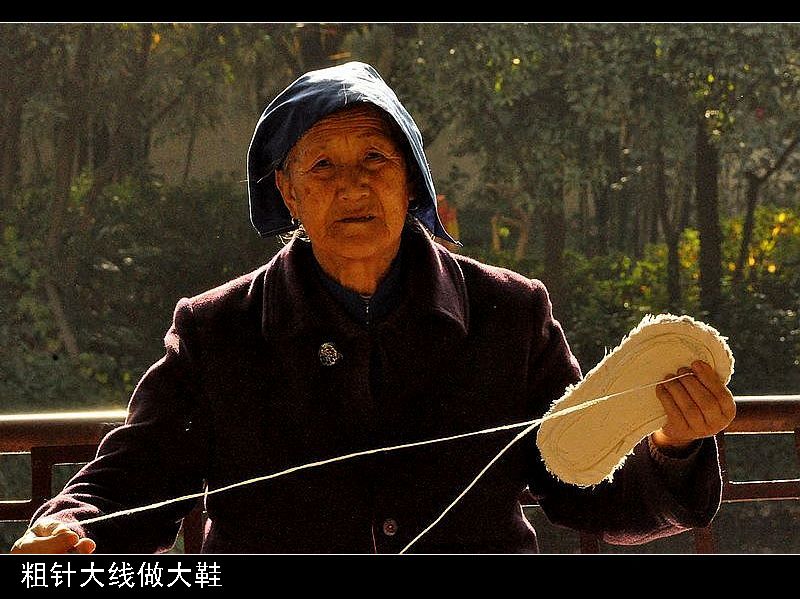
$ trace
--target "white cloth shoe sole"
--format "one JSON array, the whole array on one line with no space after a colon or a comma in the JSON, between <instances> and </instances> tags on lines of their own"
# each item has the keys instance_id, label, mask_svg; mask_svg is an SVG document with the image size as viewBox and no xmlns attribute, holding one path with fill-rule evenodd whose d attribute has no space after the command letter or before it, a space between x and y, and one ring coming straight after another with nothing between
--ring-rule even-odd
<instances>
[{"instance_id":1,"label":"white cloth shoe sole","mask_svg":"<svg viewBox=\"0 0 800 599\"><path fill-rule=\"evenodd\" d=\"M537 433L537 443L547 469L564 482L586 487L611 479L626 457L642 439L665 424L666 414L655 392L655 384L684 365L689 367L694 360L703 360L713 367L723 382L728 383L733 372L734 359L725 339L713 328L688 316L647 315L629 335L578 383L567 388L563 396L553 403L546 416L606 396L612 397L560 417L544 420Z\"/></svg>"}]
</instances>

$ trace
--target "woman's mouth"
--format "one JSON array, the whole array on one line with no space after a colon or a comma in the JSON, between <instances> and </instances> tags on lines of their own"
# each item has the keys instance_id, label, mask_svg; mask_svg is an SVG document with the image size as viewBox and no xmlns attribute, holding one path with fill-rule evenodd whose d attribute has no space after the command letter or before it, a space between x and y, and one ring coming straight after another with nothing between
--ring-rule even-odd
<instances>
[{"instance_id":1,"label":"woman's mouth","mask_svg":"<svg viewBox=\"0 0 800 599\"><path fill-rule=\"evenodd\" d=\"M371 215L366 215L364 216L356 216L344 218L339 220L339 222L348 223L365 223L370 221L374 219L375 217Z\"/></svg>"}]
</instances>

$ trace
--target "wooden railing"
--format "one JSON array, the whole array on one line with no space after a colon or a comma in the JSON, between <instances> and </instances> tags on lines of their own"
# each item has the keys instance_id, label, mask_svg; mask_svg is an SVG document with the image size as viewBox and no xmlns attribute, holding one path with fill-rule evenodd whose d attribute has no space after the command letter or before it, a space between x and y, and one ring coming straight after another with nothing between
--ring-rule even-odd
<instances>
[{"instance_id":1,"label":"wooden railing","mask_svg":"<svg viewBox=\"0 0 800 599\"><path fill-rule=\"evenodd\" d=\"M723 476L723 503L795 499L800 499L800 479L745 481L731 481L727 465L725 439L728 435L745 434L793 433L797 460L800 465L800 395L772 395L768 396L736 396L737 413L735 419L725 431L717 435ZM695 551L699 553L716 553L717 545L712 523L709 527L693 529ZM600 549L600 541L593 535L581 532L580 539L581 553L598 553ZM528 495L522 499L523 505L535 505L535 500Z\"/></svg>"},{"instance_id":2,"label":"wooden railing","mask_svg":"<svg viewBox=\"0 0 800 599\"><path fill-rule=\"evenodd\" d=\"M55 465L87 462L94 457L97 445L104 435L124 421L126 411L118 411L12 415L0 416L0 453L31 453L31 496L30 500L0 501L0 521L28 521L39 506L53 495L52 482L52 470ZM736 396L737 412L735 420L718 438L723 474L723 502L739 502L792 499L800 499L800 482L799 478L765 481L730 481L726 462L725 441L727 435L742 434L793 433L797 458L800 463L800 395L777 396ZM183 523L184 552L199 553L202 545L203 527L202 505L198 505ZM714 553L717 547L713 528L694 529L695 549L698 553ZM594 536L582 533L580 541L581 551L585 553L596 553L600 551L600 543ZM536 502L527 494L521 498L523 505L532 505Z\"/></svg>"},{"instance_id":3,"label":"wooden railing","mask_svg":"<svg viewBox=\"0 0 800 599\"><path fill-rule=\"evenodd\" d=\"M775 500L800 499L800 478L763 481L731 481L726 459L725 442L726 435L742 434L793 433L796 458L800 464L800 395L785 395L781 396L740 396L736 398L737 416L724 433L717 436L723 475L723 503L745 502ZM694 530L696 553L716 553L717 545L712 526Z\"/></svg>"},{"instance_id":4,"label":"wooden railing","mask_svg":"<svg viewBox=\"0 0 800 599\"><path fill-rule=\"evenodd\" d=\"M52 482L52 470L55 465L83 463L93 460L100 440L109 432L124 422L126 415L124 409L111 411L41 414L0 415L0 453L31 453L31 499L19 501L0 501L0 521L28 521L38 507L53 495ZM198 504L184 520L182 530L185 553L200 553L203 537L203 520L202 505Z\"/></svg>"}]
</instances>

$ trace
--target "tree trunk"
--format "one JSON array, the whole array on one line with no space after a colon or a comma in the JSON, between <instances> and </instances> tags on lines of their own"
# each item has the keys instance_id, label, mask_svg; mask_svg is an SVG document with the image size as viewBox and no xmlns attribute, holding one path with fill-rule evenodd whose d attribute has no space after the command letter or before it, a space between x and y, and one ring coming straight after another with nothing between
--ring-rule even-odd
<instances>
[{"instance_id":1,"label":"tree trunk","mask_svg":"<svg viewBox=\"0 0 800 599\"><path fill-rule=\"evenodd\" d=\"M605 181L600 187L594 195L595 220L597 233L593 247L592 255L604 255L608 253L609 241L609 230L610 194L611 193L608 181Z\"/></svg>"},{"instance_id":2,"label":"tree trunk","mask_svg":"<svg viewBox=\"0 0 800 599\"><path fill-rule=\"evenodd\" d=\"M2 126L2 137L0 141L0 192L4 198L0 208L10 207L11 191L20 183L20 144L22 117L22 104L18 98L11 98L5 111Z\"/></svg>"},{"instance_id":3,"label":"tree trunk","mask_svg":"<svg viewBox=\"0 0 800 599\"><path fill-rule=\"evenodd\" d=\"M146 153L143 148L145 135L143 131L146 111L153 108L144 105L141 90L145 87L152 41L153 23L144 23L138 31L138 41L123 88L123 98L127 108L119 117L119 121L113 136L114 141L111 145L108 163L103 171L97 175L98 182L90 195L95 196L99 190L109 182L118 181L135 170Z\"/></svg>"},{"instance_id":4,"label":"tree trunk","mask_svg":"<svg viewBox=\"0 0 800 599\"><path fill-rule=\"evenodd\" d=\"M55 284L49 277L45 277L43 281L48 300L48 304L59 331L59 335L65 350L70 357L77 357L79 354L79 348L71 326L65 314L60 297Z\"/></svg>"},{"instance_id":5,"label":"tree trunk","mask_svg":"<svg viewBox=\"0 0 800 599\"><path fill-rule=\"evenodd\" d=\"M613 151L614 164L613 171L616 180L621 186L611 195L614 202L614 216L616 217L614 246L619 250L629 252L635 248L635 240L631 234L632 230L631 221L633 221L633 230L635 230L637 213L632 201L629 182L622 183L622 179L626 174L628 160L622 150L627 147L628 133L627 122L623 119L620 124L620 133Z\"/></svg>"},{"instance_id":6,"label":"tree trunk","mask_svg":"<svg viewBox=\"0 0 800 599\"><path fill-rule=\"evenodd\" d=\"M580 250L586 255L591 252L590 244L587 243L587 233L590 227L588 213L588 207L592 191L591 184L588 180L585 183L580 185L577 191L579 199L578 225L581 232L579 243Z\"/></svg>"},{"instance_id":7,"label":"tree trunk","mask_svg":"<svg viewBox=\"0 0 800 599\"><path fill-rule=\"evenodd\" d=\"M188 181L190 172L197 132L196 120L193 120L190 129L189 139L188 140L186 154L184 168L182 176L182 185L186 185Z\"/></svg>"},{"instance_id":8,"label":"tree trunk","mask_svg":"<svg viewBox=\"0 0 800 599\"><path fill-rule=\"evenodd\" d=\"M635 207L633 207L633 226L631 231L632 243L631 242L633 256L637 259L641 259L643 252L645 235L644 231L645 227L644 220L645 222L643 207L640 199L638 196L635 201Z\"/></svg>"},{"instance_id":9,"label":"tree trunk","mask_svg":"<svg viewBox=\"0 0 800 599\"><path fill-rule=\"evenodd\" d=\"M700 242L699 266L700 270L700 309L712 319L717 319L722 313L721 280L722 276L721 265L722 260L721 251L722 236L719 220L719 196L718 192L719 156L717 150L711 145L705 122L701 119L697 122L696 139L696 169L695 174L696 196L696 210Z\"/></svg>"},{"instance_id":10,"label":"tree trunk","mask_svg":"<svg viewBox=\"0 0 800 599\"><path fill-rule=\"evenodd\" d=\"M104 167L108 161L111 144L109 128L107 123L96 119L93 124L92 141L92 167L95 172Z\"/></svg>"},{"instance_id":11,"label":"tree trunk","mask_svg":"<svg viewBox=\"0 0 800 599\"><path fill-rule=\"evenodd\" d=\"M38 134L36 131L30 131L28 137L28 142L33 156L32 179L38 182L46 177L46 173L39 145Z\"/></svg>"},{"instance_id":12,"label":"tree trunk","mask_svg":"<svg viewBox=\"0 0 800 599\"><path fill-rule=\"evenodd\" d=\"M92 149L92 134L93 128L91 122L91 115L87 113L78 129L77 142L77 163L76 172L81 173L91 168L93 152Z\"/></svg>"},{"instance_id":13,"label":"tree trunk","mask_svg":"<svg viewBox=\"0 0 800 599\"><path fill-rule=\"evenodd\" d=\"M520 261L525 257L528 246L530 234L531 222L530 213L523 209L516 210L518 217L518 236L514 254L515 260Z\"/></svg>"},{"instance_id":14,"label":"tree trunk","mask_svg":"<svg viewBox=\"0 0 800 599\"><path fill-rule=\"evenodd\" d=\"M691 221L691 217L693 205L693 190L691 186L686 183L683 187L683 201L680 207L679 215L680 214L677 228L679 233L689 228ZM685 181L689 180L690 176L687 172Z\"/></svg>"},{"instance_id":15,"label":"tree trunk","mask_svg":"<svg viewBox=\"0 0 800 599\"><path fill-rule=\"evenodd\" d=\"M671 312L677 311L681 301L679 249L680 229L674 226L669 217L668 200L666 177L666 167L663 149L663 140L661 137L656 144L654 161L655 165L655 192L657 211L667 247L667 279L668 307Z\"/></svg>"},{"instance_id":16,"label":"tree trunk","mask_svg":"<svg viewBox=\"0 0 800 599\"><path fill-rule=\"evenodd\" d=\"M128 82L129 88L128 94L131 99L132 104L130 112L125 120L125 133L128 143L128 150L125 162L118 165L117 178L137 171L148 158L152 123L147 114L152 108L147 106L142 96L142 89L146 86L152 45L153 24L142 24L139 47L131 77Z\"/></svg>"},{"instance_id":17,"label":"tree trunk","mask_svg":"<svg viewBox=\"0 0 800 599\"><path fill-rule=\"evenodd\" d=\"M602 255L607 254L612 244L612 225L617 212L615 208L618 202L617 193L611 186L620 178L619 140L610 133L606 132L603 145L603 155L606 172L603 182L595 197L595 211L598 234L597 243L597 254Z\"/></svg>"},{"instance_id":18,"label":"tree trunk","mask_svg":"<svg viewBox=\"0 0 800 599\"><path fill-rule=\"evenodd\" d=\"M499 233L499 214L492 215L491 221L492 249L495 253L499 253L501 250L501 241Z\"/></svg>"},{"instance_id":19,"label":"tree trunk","mask_svg":"<svg viewBox=\"0 0 800 599\"><path fill-rule=\"evenodd\" d=\"M544 256L544 265L542 279L547 287L555 305L562 306L561 318L564 318L564 311L567 305L563 302L564 294L564 254L566 234L566 223L563 199L560 189L556 189L551 198L540 210Z\"/></svg>"},{"instance_id":20,"label":"tree trunk","mask_svg":"<svg viewBox=\"0 0 800 599\"><path fill-rule=\"evenodd\" d=\"M631 216L628 194L624 184L618 191L613 192L612 197L614 201L614 216L616 220L614 227L615 232L613 245L615 249L626 253L630 250L629 243L629 223Z\"/></svg>"},{"instance_id":21,"label":"tree trunk","mask_svg":"<svg viewBox=\"0 0 800 599\"><path fill-rule=\"evenodd\" d=\"M667 243L667 279L668 307L671 313L676 313L680 308L682 298L680 274L680 265L678 235L672 235Z\"/></svg>"},{"instance_id":22,"label":"tree trunk","mask_svg":"<svg viewBox=\"0 0 800 599\"><path fill-rule=\"evenodd\" d=\"M736 285L740 284L743 278L744 265L748 257L754 228L754 221L755 209L758 202L759 189L764 181L753 174L748 172L746 175L747 180L746 195L746 209L742 232L741 242L732 279L732 284Z\"/></svg>"},{"instance_id":23,"label":"tree trunk","mask_svg":"<svg viewBox=\"0 0 800 599\"><path fill-rule=\"evenodd\" d=\"M49 226L45 244L48 267L44 282L52 314L56 321L63 346L69 355L75 357L79 353L76 339L65 313L58 291L58 282L66 278L65 268L62 253L62 237L66 212L69 201L77 144L77 137L73 122L60 122L54 128L54 179L53 200L51 205Z\"/></svg>"},{"instance_id":24,"label":"tree trunk","mask_svg":"<svg viewBox=\"0 0 800 599\"><path fill-rule=\"evenodd\" d=\"M302 70L307 71L323 68L329 65L328 53L326 52L322 29L323 25L316 23L308 23L299 31L300 47L300 55L299 57Z\"/></svg>"},{"instance_id":25,"label":"tree trunk","mask_svg":"<svg viewBox=\"0 0 800 599\"><path fill-rule=\"evenodd\" d=\"M746 212L743 226L741 244L734 270L732 283L737 286L743 278L744 264L748 257L754 229L755 211L759 197L759 191L761 187L773 173L779 170L800 143L800 135L796 134L794 138L783 151L777 160L763 175L759 176L751 172L746 173L747 182L746 195Z\"/></svg>"},{"instance_id":26,"label":"tree trunk","mask_svg":"<svg viewBox=\"0 0 800 599\"><path fill-rule=\"evenodd\" d=\"M648 206L647 215L647 243L652 244L657 244L659 241L659 221L658 202L651 200L652 204Z\"/></svg>"},{"instance_id":27,"label":"tree trunk","mask_svg":"<svg viewBox=\"0 0 800 599\"><path fill-rule=\"evenodd\" d=\"M89 68L93 47L91 26L78 29L74 40L77 45L74 63L70 63L67 52L63 52L65 61L60 93L64 109L64 116L57 120L53 128L53 148L54 158L53 181L53 194L45 243L46 273L44 283L52 313L58 327L62 344L69 355L75 357L78 353L78 345L59 292L59 284L74 278L74 268L66 263L62 246L65 221L79 148L80 133L85 127L88 111L85 102L84 78Z\"/></svg>"}]
</instances>

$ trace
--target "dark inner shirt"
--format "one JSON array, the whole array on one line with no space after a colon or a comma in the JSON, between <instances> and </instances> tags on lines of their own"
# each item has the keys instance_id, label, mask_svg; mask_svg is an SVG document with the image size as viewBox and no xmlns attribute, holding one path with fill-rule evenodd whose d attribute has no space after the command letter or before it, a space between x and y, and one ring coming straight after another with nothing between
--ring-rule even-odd
<instances>
[{"instance_id":1,"label":"dark inner shirt","mask_svg":"<svg viewBox=\"0 0 800 599\"><path fill-rule=\"evenodd\" d=\"M389 269L372 296L365 296L343 286L332 278L315 262L319 274L325 286L331 294L354 320L363 326L368 327L372 324L383 319L400 303L401 291L402 250L397 255L392 262Z\"/></svg>"}]
</instances>

